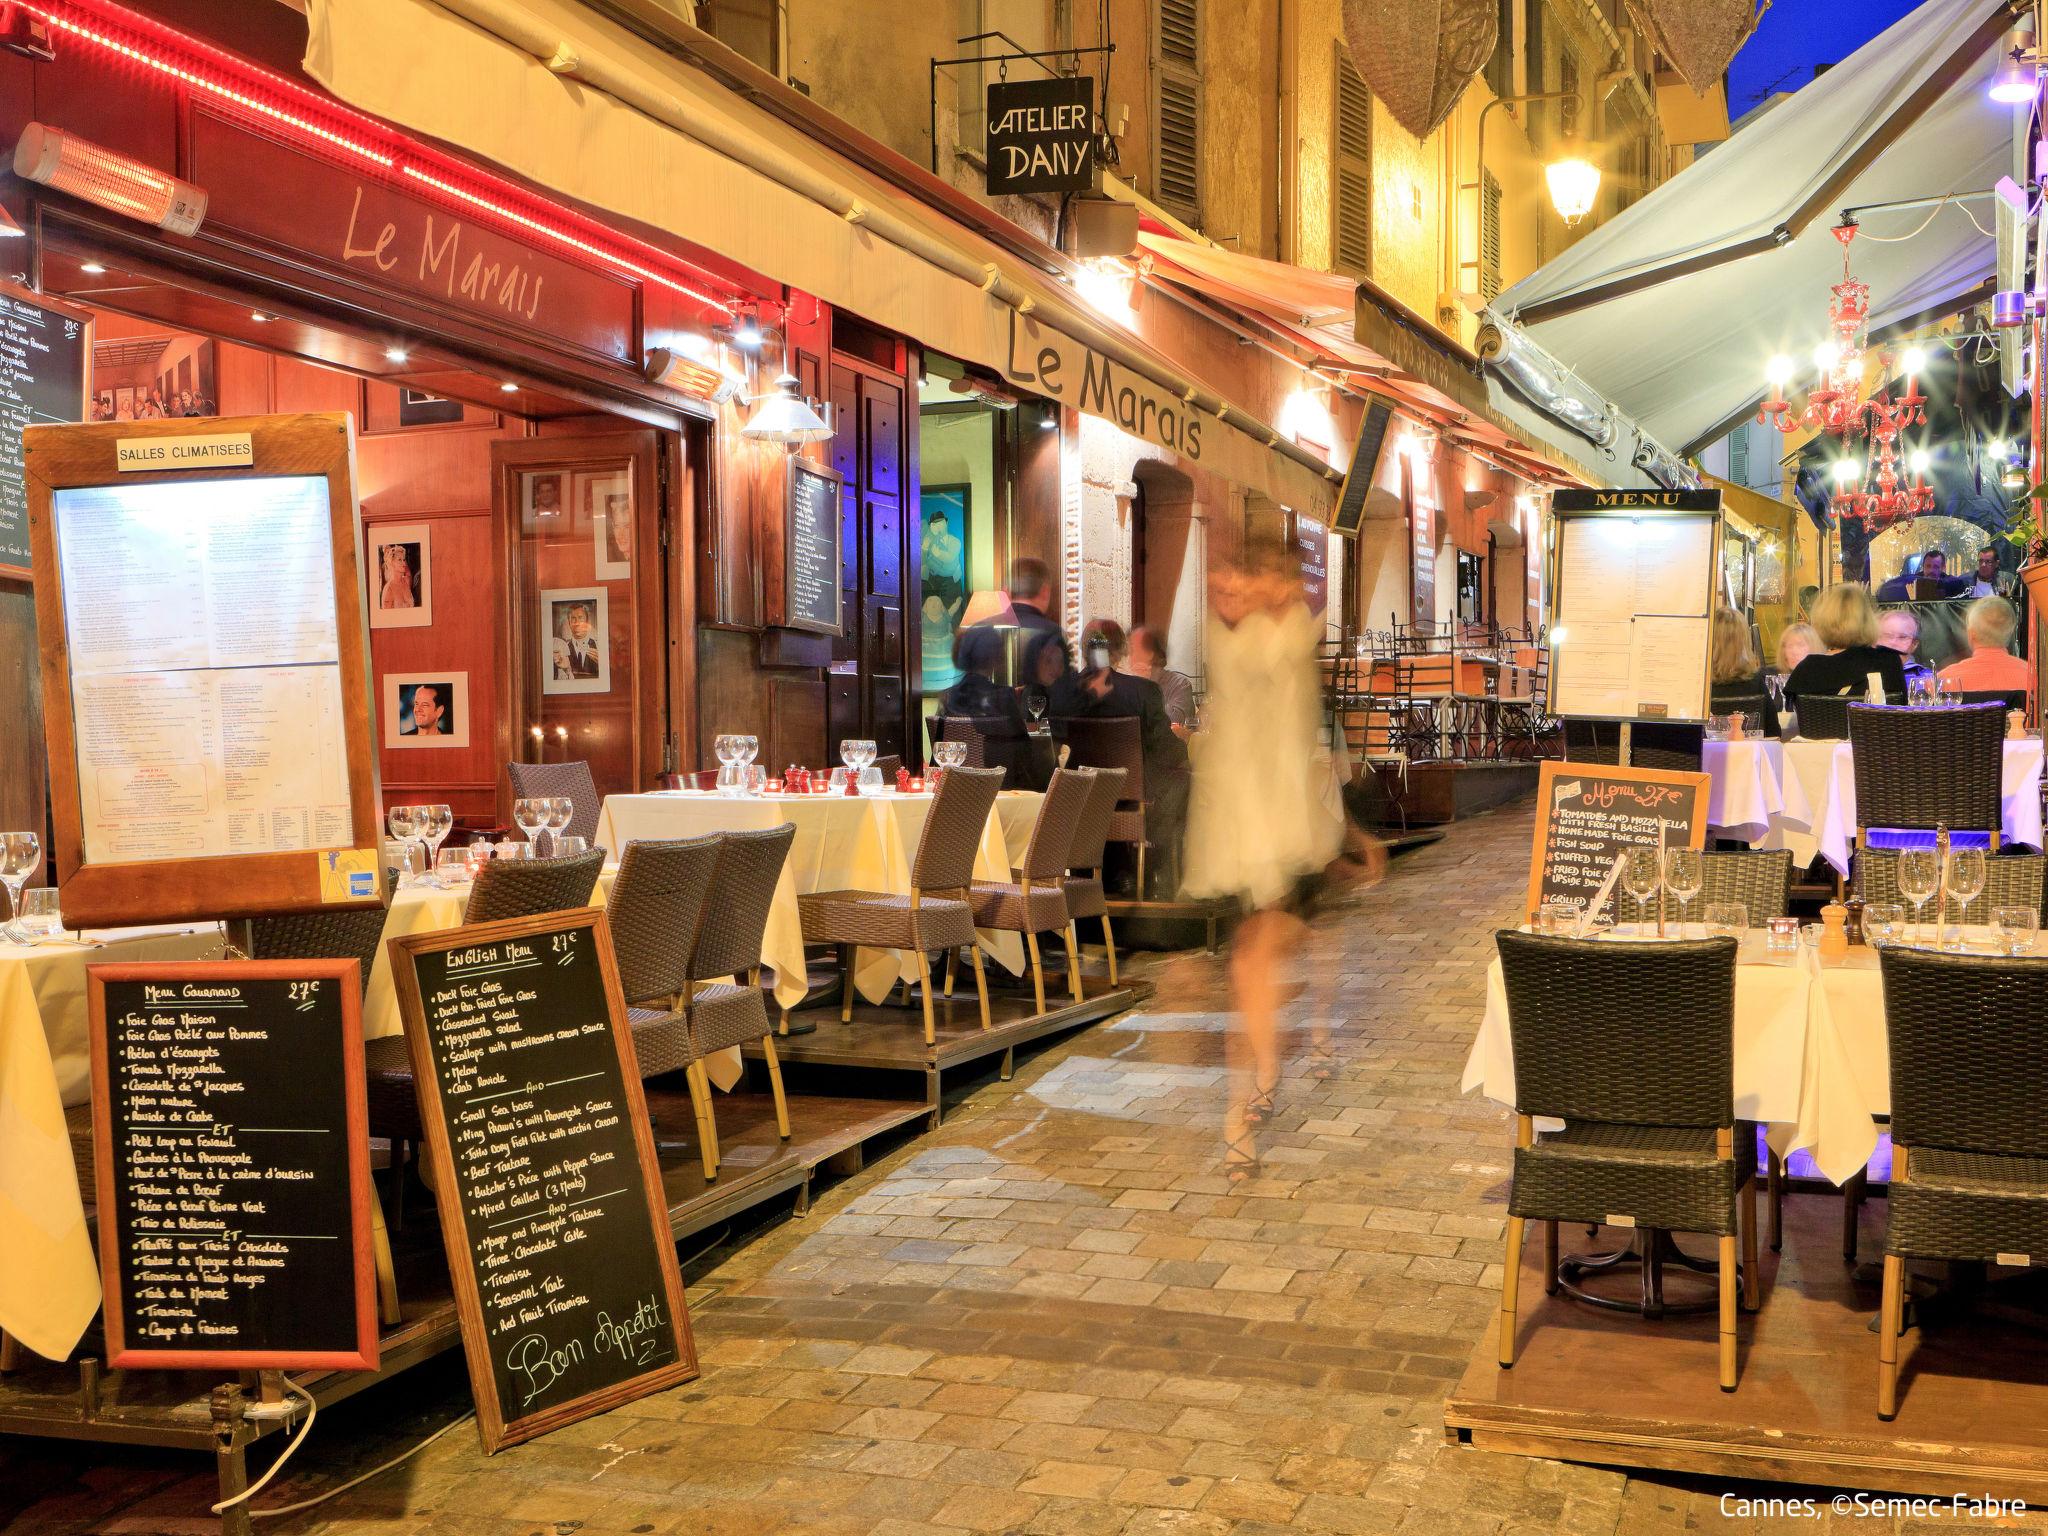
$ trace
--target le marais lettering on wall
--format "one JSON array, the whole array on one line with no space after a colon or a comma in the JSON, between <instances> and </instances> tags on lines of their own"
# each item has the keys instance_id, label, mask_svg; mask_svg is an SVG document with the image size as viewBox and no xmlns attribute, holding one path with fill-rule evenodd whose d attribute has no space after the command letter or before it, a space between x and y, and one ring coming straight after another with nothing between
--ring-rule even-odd
<instances>
[{"instance_id":1,"label":"le marais lettering on wall","mask_svg":"<svg viewBox=\"0 0 2048 1536\"><path fill-rule=\"evenodd\" d=\"M473 234L465 246L466 227L463 221L424 210L417 225L402 231L397 220L363 219L364 187L356 187L341 251L343 261L368 262L387 275L416 256L417 271L410 275L421 285L481 307L501 309L531 323L541 310L546 275L528 271L524 263L481 248Z\"/></svg>"},{"instance_id":2,"label":"le marais lettering on wall","mask_svg":"<svg viewBox=\"0 0 2048 1536\"><path fill-rule=\"evenodd\" d=\"M1203 457L1204 420L1196 407L1160 389L1116 362L1060 332L1013 312L1010 316L1005 371L1008 379L1082 412L1114 422L1125 431L1200 463Z\"/></svg>"}]
</instances>

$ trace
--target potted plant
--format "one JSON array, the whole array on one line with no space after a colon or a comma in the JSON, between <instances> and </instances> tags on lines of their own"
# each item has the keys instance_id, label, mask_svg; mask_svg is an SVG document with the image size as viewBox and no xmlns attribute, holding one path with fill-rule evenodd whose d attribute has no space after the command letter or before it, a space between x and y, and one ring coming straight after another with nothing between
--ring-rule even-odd
<instances>
[{"instance_id":1,"label":"potted plant","mask_svg":"<svg viewBox=\"0 0 2048 1536\"><path fill-rule=\"evenodd\" d=\"M2015 509L2018 514L1999 537L2019 548L2021 561L2018 576L2028 595L2029 603L2036 615L2048 615L2048 530L2041 521L2043 503L2048 500L2048 482L2034 486L2029 492L2023 510Z\"/></svg>"}]
</instances>

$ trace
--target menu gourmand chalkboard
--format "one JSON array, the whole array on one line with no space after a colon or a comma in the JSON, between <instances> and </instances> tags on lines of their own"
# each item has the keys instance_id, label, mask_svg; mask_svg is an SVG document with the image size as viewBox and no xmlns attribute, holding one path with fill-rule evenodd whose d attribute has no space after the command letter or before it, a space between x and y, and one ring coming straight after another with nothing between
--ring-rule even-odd
<instances>
[{"instance_id":1,"label":"menu gourmand chalkboard","mask_svg":"<svg viewBox=\"0 0 2048 1536\"><path fill-rule=\"evenodd\" d=\"M391 939L390 949L437 1187L446 1192L441 1220L484 1449L488 1453L695 1377L697 1368L652 1137L603 913L582 909Z\"/></svg>"},{"instance_id":2,"label":"menu gourmand chalkboard","mask_svg":"<svg viewBox=\"0 0 2048 1536\"><path fill-rule=\"evenodd\" d=\"M358 963L350 959L99 964L88 968L95 1166L107 1354L117 1368L375 1369L378 1363Z\"/></svg>"},{"instance_id":3,"label":"menu gourmand chalkboard","mask_svg":"<svg viewBox=\"0 0 2048 1536\"><path fill-rule=\"evenodd\" d=\"M785 555L786 584L785 627L837 634L842 630L841 543L841 480L836 472L800 459L790 460Z\"/></svg>"},{"instance_id":4,"label":"menu gourmand chalkboard","mask_svg":"<svg viewBox=\"0 0 2048 1536\"><path fill-rule=\"evenodd\" d=\"M1564 902L1579 911L1596 894L1621 851L1631 846L1658 846L1661 827L1664 847L1703 847L1709 778L1708 774L1622 768L1551 760L1541 765L1532 863L1526 906L1532 913L1548 902Z\"/></svg>"},{"instance_id":5,"label":"menu gourmand chalkboard","mask_svg":"<svg viewBox=\"0 0 2048 1536\"><path fill-rule=\"evenodd\" d=\"M85 414L88 370L91 354L90 317L8 283L0 283L0 576L29 579L32 558L22 440L23 429L38 424L79 422Z\"/></svg>"}]
</instances>

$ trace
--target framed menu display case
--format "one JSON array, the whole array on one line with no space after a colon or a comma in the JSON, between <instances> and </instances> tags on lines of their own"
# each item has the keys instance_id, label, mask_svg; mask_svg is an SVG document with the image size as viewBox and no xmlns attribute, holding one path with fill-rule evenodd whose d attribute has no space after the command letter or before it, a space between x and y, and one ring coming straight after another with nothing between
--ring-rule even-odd
<instances>
[{"instance_id":1,"label":"framed menu display case","mask_svg":"<svg viewBox=\"0 0 2048 1536\"><path fill-rule=\"evenodd\" d=\"M373 745L352 422L342 413L225 419L165 419L29 428L24 438L58 874L67 921L82 927L376 905L381 899L378 791Z\"/></svg>"}]
</instances>

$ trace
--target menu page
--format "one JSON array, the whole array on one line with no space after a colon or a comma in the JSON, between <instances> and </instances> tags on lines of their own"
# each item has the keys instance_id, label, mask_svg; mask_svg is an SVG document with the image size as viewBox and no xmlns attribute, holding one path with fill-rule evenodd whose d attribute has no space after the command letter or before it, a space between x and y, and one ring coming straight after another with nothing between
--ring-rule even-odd
<instances>
[{"instance_id":1,"label":"menu page","mask_svg":"<svg viewBox=\"0 0 2048 1536\"><path fill-rule=\"evenodd\" d=\"M28 426L79 421L82 415L88 332L82 320L65 317L0 284L0 565L26 569L31 563L22 434Z\"/></svg>"},{"instance_id":2,"label":"menu page","mask_svg":"<svg viewBox=\"0 0 2048 1536\"><path fill-rule=\"evenodd\" d=\"M59 489L53 501L63 579L86 861L123 862L346 847L351 829L327 484L321 475Z\"/></svg>"},{"instance_id":3,"label":"menu page","mask_svg":"<svg viewBox=\"0 0 2048 1536\"><path fill-rule=\"evenodd\" d=\"M1559 574L1553 631L1553 711L1567 717L1697 720L1706 697L1710 621L1708 609L1715 566L1714 518L1588 516L1559 519Z\"/></svg>"}]
</instances>

